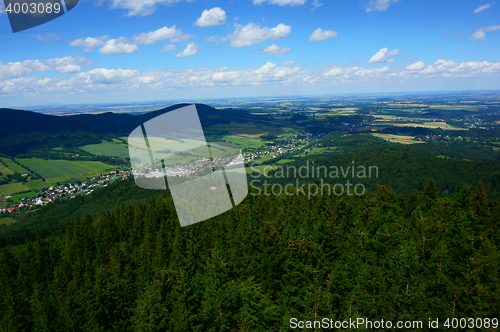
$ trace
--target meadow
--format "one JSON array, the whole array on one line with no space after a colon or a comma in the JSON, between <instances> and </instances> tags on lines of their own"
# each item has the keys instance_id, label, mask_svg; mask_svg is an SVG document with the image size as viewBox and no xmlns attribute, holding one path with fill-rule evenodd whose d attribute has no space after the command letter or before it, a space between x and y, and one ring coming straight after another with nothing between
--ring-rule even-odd
<instances>
[{"instance_id":1,"label":"meadow","mask_svg":"<svg viewBox=\"0 0 500 332\"><path fill-rule=\"evenodd\" d=\"M241 149L250 148L258 148L266 144L266 141L259 139L246 137L233 135L227 135L222 138L226 141L239 145Z\"/></svg>"},{"instance_id":2,"label":"meadow","mask_svg":"<svg viewBox=\"0 0 500 332\"><path fill-rule=\"evenodd\" d=\"M28 171L21 166L14 163L11 159L5 158L0 158L7 166L13 173L18 173L22 174L24 173L28 173Z\"/></svg>"},{"instance_id":3,"label":"meadow","mask_svg":"<svg viewBox=\"0 0 500 332\"><path fill-rule=\"evenodd\" d=\"M0 225L4 225L4 224L6 225L11 224L17 222L17 220L13 218L7 217L5 218L0 218Z\"/></svg>"},{"instance_id":4,"label":"meadow","mask_svg":"<svg viewBox=\"0 0 500 332\"><path fill-rule=\"evenodd\" d=\"M424 143L426 142L420 141L416 141L413 136L394 135L390 134L385 134L373 133L370 135L381 138L392 143L409 144L413 144Z\"/></svg>"},{"instance_id":5,"label":"meadow","mask_svg":"<svg viewBox=\"0 0 500 332\"><path fill-rule=\"evenodd\" d=\"M123 158L128 158L129 156L128 148L123 144L119 143L119 141L115 140L112 142L105 142L98 144L92 144L79 147L86 151L95 155L104 156L118 157Z\"/></svg>"},{"instance_id":6,"label":"meadow","mask_svg":"<svg viewBox=\"0 0 500 332\"><path fill-rule=\"evenodd\" d=\"M32 170L34 172L40 175L46 179L52 179L56 178L63 179L69 179L73 177L90 176L96 176L105 171L116 168L115 167L98 162L90 161L77 161L55 160L47 160L32 158L27 159L17 159L18 162ZM48 181L51 183L54 181Z\"/></svg>"},{"instance_id":7,"label":"meadow","mask_svg":"<svg viewBox=\"0 0 500 332\"><path fill-rule=\"evenodd\" d=\"M21 183L13 182L15 183L11 183L5 184L0 186L0 196L7 195L12 195L12 194L24 191L28 191L29 190L27 186L26 186Z\"/></svg>"}]
</instances>

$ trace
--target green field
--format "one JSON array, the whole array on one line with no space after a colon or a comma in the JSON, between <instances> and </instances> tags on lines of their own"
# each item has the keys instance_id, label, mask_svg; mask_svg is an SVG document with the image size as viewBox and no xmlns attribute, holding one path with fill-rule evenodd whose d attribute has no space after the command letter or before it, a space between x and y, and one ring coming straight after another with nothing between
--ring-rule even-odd
<instances>
[{"instance_id":1,"label":"green field","mask_svg":"<svg viewBox=\"0 0 500 332\"><path fill-rule=\"evenodd\" d=\"M21 174L25 173L29 173L29 171L28 171L22 167L16 164L11 160L7 158L1 158L7 165L7 166L12 172L17 173L21 173Z\"/></svg>"},{"instance_id":2,"label":"green field","mask_svg":"<svg viewBox=\"0 0 500 332\"><path fill-rule=\"evenodd\" d=\"M40 179L38 180L29 181L25 184L29 189L33 190L37 190L37 191L41 189L41 188L45 186L46 188L48 185L48 183Z\"/></svg>"},{"instance_id":3,"label":"green field","mask_svg":"<svg viewBox=\"0 0 500 332\"><path fill-rule=\"evenodd\" d=\"M104 171L113 169L113 167L100 162L86 161L77 161L55 160L25 159L17 159L20 163L26 166L33 171L39 174L46 179L61 178L68 178L86 175L89 176L94 176L99 174Z\"/></svg>"},{"instance_id":4,"label":"green field","mask_svg":"<svg viewBox=\"0 0 500 332\"><path fill-rule=\"evenodd\" d=\"M31 191L31 192L14 195L11 199L12 201L16 203L20 203L22 198L29 197L38 197L38 193L33 191Z\"/></svg>"},{"instance_id":5,"label":"green field","mask_svg":"<svg viewBox=\"0 0 500 332\"><path fill-rule=\"evenodd\" d=\"M46 179L49 184L49 185L56 186L58 182L60 185L65 184L77 182L84 182L88 179L82 176L77 176L75 177L62 177Z\"/></svg>"},{"instance_id":6,"label":"green field","mask_svg":"<svg viewBox=\"0 0 500 332\"><path fill-rule=\"evenodd\" d=\"M17 222L17 220L9 217L5 218L0 218L0 225L5 224L9 224Z\"/></svg>"},{"instance_id":7,"label":"green field","mask_svg":"<svg viewBox=\"0 0 500 332\"><path fill-rule=\"evenodd\" d=\"M251 138L247 137L232 135L227 135L222 138L226 141L233 143L238 145L242 149L255 147L258 148L266 144L266 142L260 139Z\"/></svg>"},{"instance_id":8,"label":"green field","mask_svg":"<svg viewBox=\"0 0 500 332\"><path fill-rule=\"evenodd\" d=\"M0 195L12 195L12 194L20 192L29 190L29 188L21 183L9 183L0 186Z\"/></svg>"},{"instance_id":9,"label":"green field","mask_svg":"<svg viewBox=\"0 0 500 332\"><path fill-rule=\"evenodd\" d=\"M87 145L80 147L82 149L90 153L97 155L111 156L123 158L128 158L129 156L128 148L124 145L117 142L119 141L114 141L112 142L105 142L98 144L93 144Z\"/></svg>"},{"instance_id":10,"label":"green field","mask_svg":"<svg viewBox=\"0 0 500 332\"><path fill-rule=\"evenodd\" d=\"M284 164L292 162L294 162L294 160L292 159L282 159L278 161L277 164Z\"/></svg>"}]
</instances>

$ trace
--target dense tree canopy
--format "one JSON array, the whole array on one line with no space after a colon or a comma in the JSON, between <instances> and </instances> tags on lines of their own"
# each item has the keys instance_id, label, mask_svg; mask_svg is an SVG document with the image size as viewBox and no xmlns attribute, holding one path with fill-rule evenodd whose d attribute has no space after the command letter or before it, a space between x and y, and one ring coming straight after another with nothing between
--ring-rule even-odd
<instances>
[{"instance_id":1,"label":"dense tree canopy","mask_svg":"<svg viewBox=\"0 0 500 332\"><path fill-rule=\"evenodd\" d=\"M326 317L333 319L368 317L372 319L398 320L458 317L494 317L500 312L500 203L487 200L482 186L464 187L453 199L441 198L435 184L431 181L422 192L416 192L406 197L396 195L390 188L379 187L376 194L368 193L363 196L318 196L309 200L303 196L250 196L236 208L212 219L184 228L179 226L171 198L159 197L134 206L124 204L111 211L77 219L64 235L35 240L21 246L2 248L0 254L0 331L288 331L291 318L314 320Z\"/></svg>"}]
</instances>

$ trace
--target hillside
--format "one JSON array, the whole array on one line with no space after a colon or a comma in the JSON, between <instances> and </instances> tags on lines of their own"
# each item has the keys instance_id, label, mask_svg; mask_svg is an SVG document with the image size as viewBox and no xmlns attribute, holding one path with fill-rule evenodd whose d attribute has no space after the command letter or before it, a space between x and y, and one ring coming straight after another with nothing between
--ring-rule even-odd
<instances>
[{"instance_id":1,"label":"hillside","mask_svg":"<svg viewBox=\"0 0 500 332\"><path fill-rule=\"evenodd\" d=\"M87 144L98 143L103 139L120 136L128 136L132 130L141 124L161 114L183 107L189 104L179 104L159 110L139 115L107 113L97 114L85 114L69 116L55 116L26 111L9 109L0 109L0 122L2 126L0 133L0 150L2 154L14 156L21 153L42 148L54 148L63 144L71 147L75 147ZM216 124L226 124L232 121L246 122L255 121L256 117L247 112L239 110L219 110L203 104L196 104L201 123L205 127ZM266 121L266 117L259 116L259 121Z\"/></svg>"},{"instance_id":2,"label":"hillside","mask_svg":"<svg viewBox=\"0 0 500 332\"><path fill-rule=\"evenodd\" d=\"M377 193L358 197L317 197L311 200L301 196L268 196L250 197L234 209L213 219L180 229L171 199L159 198L134 206L122 205L112 211L79 219L61 236L35 241L21 247L0 249L0 331L83 331L92 330L115 331L288 331L293 317L301 321L327 320L340 321L362 317L380 321L423 321L439 318L442 330L446 318L483 317L491 320L500 310L500 251L500 204L486 201L482 186L464 189L452 200L439 198L437 188L431 182L422 193L414 193L408 198L399 197L391 190L381 186Z\"/></svg>"}]
</instances>

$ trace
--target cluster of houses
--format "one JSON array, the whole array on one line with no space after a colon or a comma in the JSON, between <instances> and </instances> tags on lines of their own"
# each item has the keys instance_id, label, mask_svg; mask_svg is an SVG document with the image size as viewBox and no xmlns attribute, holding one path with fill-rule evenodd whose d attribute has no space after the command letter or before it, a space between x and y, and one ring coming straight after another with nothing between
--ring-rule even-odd
<instances>
[{"instance_id":1,"label":"cluster of houses","mask_svg":"<svg viewBox=\"0 0 500 332\"><path fill-rule=\"evenodd\" d=\"M259 148L255 148L250 152L244 153L245 162L250 162L256 159L267 157L271 157L275 158L281 154L286 153L292 151L297 151L305 148L302 153L310 151L310 148L306 148L312 142L317 140L325 134L321 133L322 134L307 134L303 136L299 136L297 135L293 138L289 140L285 140L277 142L273 144L268 145L264 145Z\"/></svg>"},{"instance_id":2,"label":"cluster of houses","mask_svg":"<svg viewBox=\"0 0 500 332\"><path fill-rule=\"evenodd\" d=\"M0 207L0 213L8 213L18 211L24 208L32 208L44 205L61 198L72 199L80 195L89 195L97 188L106 186L110 183L117 180L127 179L131 175L129 171L114 171L109 174L91 178L88 182L72 183L58 186L42 187L38 192L38 197L23 197L20 202L7 207ZM12 198L12 196L5 196L4 199Z\"/></svg>"}]
</instances>

